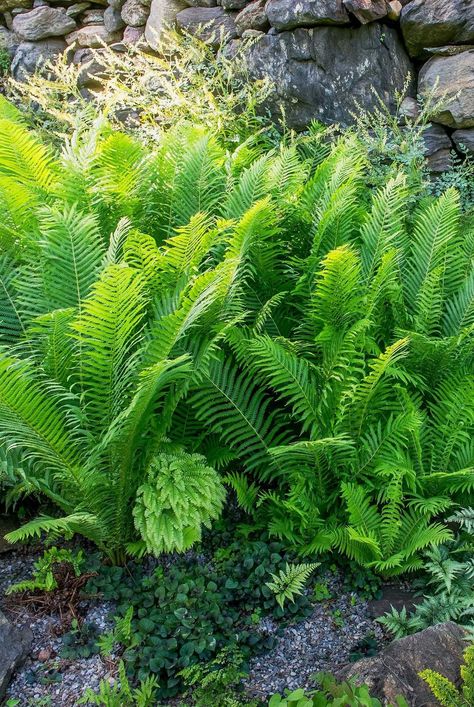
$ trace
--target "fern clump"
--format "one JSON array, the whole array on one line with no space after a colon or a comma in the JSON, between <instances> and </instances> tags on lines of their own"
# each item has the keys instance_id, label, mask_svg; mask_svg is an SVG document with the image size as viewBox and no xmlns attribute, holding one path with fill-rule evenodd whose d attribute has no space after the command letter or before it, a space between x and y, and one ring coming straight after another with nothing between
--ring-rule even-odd
<instances>
[{"instance_id":1,"label":"fern clump","mask_svg":"<svg viewBox=\"0 0 474 707\"><path fill-rule=\"evenodd\" d=\"M147 553L158 555L163 552L184 551L201 539L202 527L210 527L211 521L220 516L225 496L225 491L217 472L206 464L206 460L202 455L181 452L173 454L163 453L157 456L150 467L146 481L138 489L133 513L135 525L143 540Z\"/></svg>"}]
</instances>

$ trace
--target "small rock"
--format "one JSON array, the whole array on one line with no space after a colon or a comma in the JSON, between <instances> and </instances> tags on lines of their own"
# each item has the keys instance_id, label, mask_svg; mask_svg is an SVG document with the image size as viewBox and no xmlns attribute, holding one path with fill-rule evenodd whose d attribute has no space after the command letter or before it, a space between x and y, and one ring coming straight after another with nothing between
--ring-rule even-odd
<instances>
[{"instance_id":1,"label":"small rock","mask_svg":"<svg viewBox=\"0 0 474 707\"><path fill-rule=\"evenodd\" d=\"M55 8L46 6L42 6L17 16L13 19L13 30L23 39L29 41L35 41L52 37L64 36L76 28L76 23L73 18L67 15L65 8Z\"/></svg>"},{"instance_id":2,"label":"small rock","mask_svg":"<svg viewBox=\"0 0 474 707\"><path fill-rule=\"evenodd\" d=\"M414 121L419 117L420 113L420 108L415 98L408 96L403 99L400 107L399 114L404 123L407 119Z\"/></svg>"},{"instance_id":3,"label":"small rock","mask_svg":"<svg viewBox=\"0 0 474 707\"><path fill-rule=\"evenodd\" d=\"M137 27L139 28L131 27L126 27L123 34L123 43L127 45L128 44L136 44L141 40L144 35L145 31L145 27Z\"/></svg>"},{"instance_id":4,"label":"small rock","mask_svg":"<svg viewBox=\"0 0 474 707\"><path fill-rule=\"evenodd\" d=\"M362 24L366 24L382 18L386 16L389 10L389 5L387 0L343 0L345 8L354 15Z\"/></svg>"},{"instance_id":5,"label":"small rock","mask_svg":"<svg viewBox=\"0 0 474 707\"><path fill-rule=\"evenodd\" d=\"M82 19L82 25L97 25L104 24L104 9L94 8L84 12Z\"/></svg>"},{"instance_id":6,"label":"small rock","mask_svg":"<svg viewBox=\"0 0 474 707\"><path fill-rule=\"evenodd\" d=\"M239 35L243 35L245 31L250 30L267 31L270 26L268 18L265 9L265 0L256 0L246 6L242 11L238 13L235 19L236 28Z\"/></svg>"},{"instance_id":7,"label":"small rock","mask_svg":"<svg viewBox=\"0 0 474 707\"><path fill-rule=\"evenodd\" d=\"M106 29L109 33L114 33L120 30L125 27L125 23L122 17L120 9L109 6L104 12L104 25Z\"/></svg>"},{"instance_id":8,"label":"small rock","mask_svg":"<svg viewBox=\"0 0 474 707\"><path fill-rule=\"evenodd\" d=\"M459 152L467 155L474 156L474 129L464 129L462 130L458 130L453 133L451 137L456 147Z\"/></svg>"},{"instance_id":9,"label":"small rock","mask_svg":"<svg viewBox=\"0 0 474 707\"><path fill-rule=\"evenodd\" d=\"M149 14L149 9L138 0L126 0L122 8L121 13L122 18L125 24L129 26L136 27L144 26L146 24Z\"/></svg>"},{"instance_id":10,"label":"small rock","mask_svg":"<svg viewBox=\"0 0 474 707\"><path fill-rule=\"evenodd\" d=\"M46 662L47 661L51 658L52 654L52 650L47 648L44 648L46 649L42 649L38 654L38 658L37 656L38 661L42 662Z\"/></svg>"},{"instance_id":11,"label":"small rock","mask_svg":"<svg viewBox=\"0 0 474 707\"><path fill-rule=\"evenodd\" d=\"M390 20L394 21L398 21L401 15L403 8L402 3L398 0L391 0L388 4L388 11L387 15Z\"/></svg>"}]
</instances>

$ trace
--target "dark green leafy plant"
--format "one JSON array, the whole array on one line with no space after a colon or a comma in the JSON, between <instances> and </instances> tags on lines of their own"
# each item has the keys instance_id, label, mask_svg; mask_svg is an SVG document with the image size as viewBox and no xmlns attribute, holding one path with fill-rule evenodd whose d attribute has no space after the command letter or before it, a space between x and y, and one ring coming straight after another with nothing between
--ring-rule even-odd
<instances>
[{"instance_id":1,"label":"dark green leafy plant","mask_svg":"<svg viewBox=\"0 0 474 707\"><path fill-rule=\"evenodd\" d=\"M166 570L159 566L150 576L145 576L140 565L128 565L125 570L118 567L103 567L87 586L88 593L97 593L117 603L116 616L125 618L126 631L114 632L101 641L102 648L121 642L127 672L142 679L151 674L156 675L160 684L159 698L173 696L184 689L181 671L195 665L208 665L224 649L243 657L238 671L243 670L250 655L273 646L275 638L263 632L253 618L254 611L258 611L282 621L302 617L311 611L310 600L304 595L295 596L295 601L283 610L264 580L271 574L284 570L290 558L285 555L282 544L260 540L243 543L236 541L216 554L212 560L191 558L178 560Z\"/></svg>"}]
</instances>

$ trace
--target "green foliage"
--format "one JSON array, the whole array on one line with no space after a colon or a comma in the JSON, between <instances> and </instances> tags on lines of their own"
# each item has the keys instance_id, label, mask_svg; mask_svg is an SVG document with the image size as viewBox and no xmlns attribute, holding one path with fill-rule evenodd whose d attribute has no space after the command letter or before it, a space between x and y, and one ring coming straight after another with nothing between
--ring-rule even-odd
<instances>
[{"instance_id":1,"label":"green foliage","mask_svg":"<svg viewBox=\"0 0 474 707\"><path fill-rule=\"evenodd\" d=\"M153 707L156 703L156 693L158 686L158 682L154 676L149 676L142 680L137 688L132 687L127 677L124 663L120 660L118 678L112 685L109 680L102 680L97 693L88 688L77 704L98 705L104 707Z\"/></svg>"},{"instance_id":2,"label":"green foliage","mask_svg":"<svg viewBox=\"0 0 474 707\"><path fill-rule=\"evenodd\" d=\"M183 691L183 678L199 680L209 673L209 680L224 678L228 668L233 676L243 671L250 656L274 645L274 638L260 631L254 619L255 612L282 620L306 616L311 610L311 603L306 595L297 595L293 603L283 610L265 583L267 575L281 572L290 560L281 544L264 540L244 542L235 539L230 545L223 546L223 539L220 535L217 539L219 548L210 560L205 556L188 558L181 556L165 570L160 566L148 577L140 565L129 564L126 568L102 566L97 577L90 580L86 588L89 594L99 593L106 599L116 602L116 629L98 642L106 654L119 642L122 646L127 673L142 679L151 674L157 677L160 685L158 696L163 699ZM193 666L201 666L190 672L180 672ZM222 669L225 673L213 674Z\"/></svg>"},{"instance_id":3,"label":"green foliage","mask_svg":"<svg viewBox=\"0 0 474 707\"><path fill-rule=\"evenodd\" d=\"M450 524L459 526L459 532L451 542L437 547L433 547L425 553L423 566L424 574L416 583L419 588L419 593L423 595L423 600L415 606L413 611L409 615L404 607L400 612L392 607L390 612L379 619L397 639L435 624L447 621L454 621L472 627L472 616L474 609L474 565L472 554L474 537L472 519L472 509L469 508L455 512L449 519Z\"/></svg>"},{"instance_id":4,"label":"green foliage","mask_svg":"<svg viewBox=\"0 0 474 707\"><path fill-rule=\"evenodd\" d=\"M294 602L294 596L302 593L307 582L311 574L319 565L319 563L291 565L287 563L284 570L280 570L278 575L272 574L272 581L265 584L269 587L274 594L279 605L283 608L286 601Z\"/></svg>"},{"instance_id":5,"label":"green foliage","mask_svg":"<svg viewBox=\"0 0 474 707\"><path fill-rule=\"evenodd\" d=\"M28 591L26 592L43 591L50 592L58 587L56 574L61 565L68 565L77 577L81 575L84 569L85 563L85 558L82 550L74 552L64 548L52 547L45 551L41 558L34 563L33 568L33 577L34 578L10 585L6 590L6 594Z\"/></svg>"},{"instance_id":6,"label":"green foliage","mask_svg":"<svg viewBox=\"0 0 474 707\"><path fill-rule=\"evenodd\" d=\"M73 619L71 623L71 629L62 637L60 654L62 658L67 659L88 658L99 653L99 647L100 635L99 630L95 624L91 622L83 622L79 624L78 619Z\"/></svg>"},{"instance_id":7,"label":"green foliage","mask_svg":"<svg viewBox=\"0 0 474 707\"><path fill-rule=\"evenodd\" d=\"M9 498L38 494L56 508L9 536L13 541L49 533L70 535L79 531L117 563L129 554L187 548L221 509L223 495L217 471L232 490L247 515L246 531L265 529L309 559L331 550L385 577L421 569L424 550L451 541L451 530L440 520L456 502L470 503L474 488L474 328L473 231L454 188L429 198L413 175L393 164L375 190L368 188L368 148L355 135L346 135L329 145L316 125L304 137L286 136L271 150L257 134L235 149L197 125L180 125L162 134L153 149L133 136L113 131L102 115L94 115L58 149L42 142L15 113L3 111L0 128L0 192L5 214L0 229L3 256L0 262L0 441L5 453L19 455L19 465L8 464Z\"/></svg>"},{"instance_id":8,"label":"green foliage","mask_svg":"<svg viewBox=\"0 0 474 707\"><path fill-rule=\"evenodd\" d=\"M268 702L268 707L381 707L381 702L377 698L371 697L366 686L357 686L353 681L346 681L339 684L331 674L320 673L315 676L321 686L320 690L307 693L302 688L294 691L286 691L285 697L278 694L273 695ZM388 707L407 707L407 703L403 697L397 697L395 705L388 705Z\"/></svg>"},{"instance_id":9,"label":"green foliage","mask_svg":"<svg viewBox=\"0 0 474 707\"><path fill-rule=\"evenodd\" d=\"M213 660L206 664L196 664L182 670L180 674L187 686L193 689L190 692L194 704L198 707L213 707L218 704L223 707L257 707L257 701L250 702L247 700L243 701L239 691L240 682L246 673L242 671L243 655L239 650L232 646L228 646L220 651Z\"/></svg>"},{"instance_id":10,"label":"green foliage","mask_svg":"<svg viewBox=\"0 0 474 707\"><path fill-rule=\"evenodd\" d=\"M196 454L191 455L183 452L178 454L160 454L154 460L144 484L138 488L136 502L133 513L136 527L144 541L147 551L158 556L161 552L184 551L201 539L201 526L210 527L211 521L220 515L225 495L223 487L215 470L207 466L204 456Z\"/></svg>"},{"instance_id":11,"label":"green foliage","mask_svg":"<svg viewBox=\"0 0 474 707\"><path fill-rule=\"evenodd\" d=\"M464 653L464 664L461 669L462 686L459 688L447 678L434 671L428 669L421 672L420 676L426 681L438 702L443 707L470 707L474 702L474 646L469 646Z\"/></svg>"}]
</instances>

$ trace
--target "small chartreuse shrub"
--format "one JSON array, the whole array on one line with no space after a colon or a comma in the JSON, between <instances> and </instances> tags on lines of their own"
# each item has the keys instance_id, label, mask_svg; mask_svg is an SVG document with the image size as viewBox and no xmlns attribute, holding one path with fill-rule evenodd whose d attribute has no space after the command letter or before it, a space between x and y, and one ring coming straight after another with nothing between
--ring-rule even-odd
<instances>
[{"instance_id":1,"label":"small chartreuse shrub","mask_svg":"<svg viewBox=\"0 0 474 707\"><path fill-rule=\"evenodd\" d=\"M466 650L464 654L464 664L461 668L461 674L462 684L459 688L447 678L437 672L428 669L421 672L420 676L426 681L439 704L443 707L471 707L474 703L474 646L470 645Z\"/></svg>"}]
</instances>

